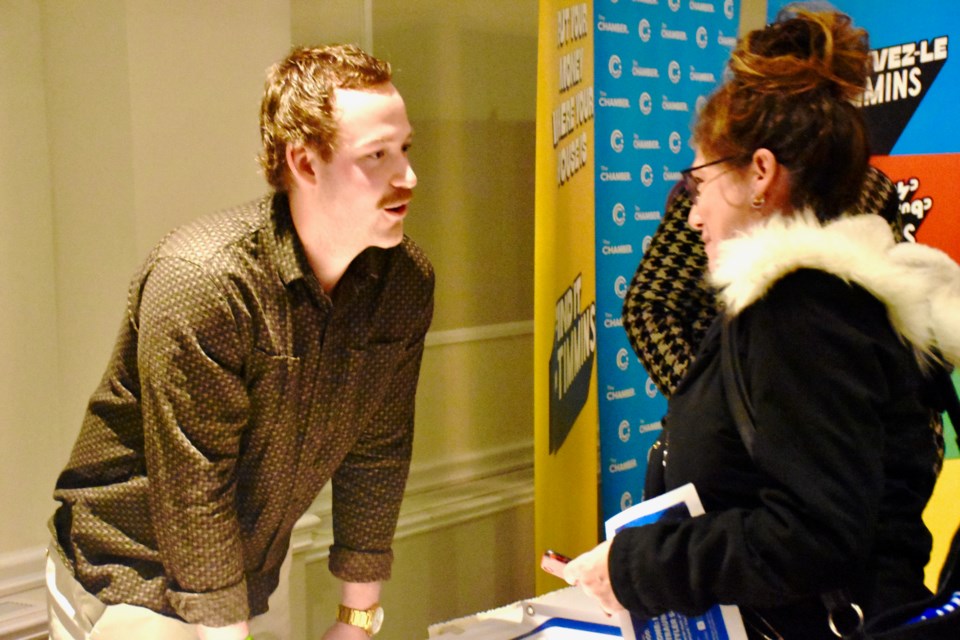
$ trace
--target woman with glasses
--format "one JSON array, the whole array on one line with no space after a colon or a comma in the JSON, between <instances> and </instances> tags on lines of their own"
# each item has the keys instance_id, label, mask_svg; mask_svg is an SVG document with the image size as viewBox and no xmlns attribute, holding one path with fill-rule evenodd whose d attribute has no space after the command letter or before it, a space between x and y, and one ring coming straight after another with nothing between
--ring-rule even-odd
<instances>
[{"instance_id":1,"label":"woman with glasses","mask_svg":"<svg viewBox=\"0 0 960 640\"><path fill-rule=\"evenodd\" d=\"M780 13L776 22L741 39L731 57L729 77L705 104L694 127L695 165L683 173L684 188L691 201L688 223L699 234L722 312L700 339L696 356L670 397L664 430L662 463L648 465L647 497L693 482L707 511L706 516L627 529L567 564L564 577L598 600L608 613L625 609L647 618L671 611L695 615L716 604L738 604L752 638L833 639L825 596L838 593L856 604L866 617L930 595L922 582L932 540L921 519L940 465L941 443L932 425L943 406L939 391L945 369L960 362L960 267L939 251L919 245L897 244L885 219L874 215L844 215L856 208L868 170L868 138L856 102L867 80L869 53L867 34L839 12L794 6ZM724 323L737 346L734 355L755 430L749 448L738 425L721 358Z\"/></svg>"}]
</instances>

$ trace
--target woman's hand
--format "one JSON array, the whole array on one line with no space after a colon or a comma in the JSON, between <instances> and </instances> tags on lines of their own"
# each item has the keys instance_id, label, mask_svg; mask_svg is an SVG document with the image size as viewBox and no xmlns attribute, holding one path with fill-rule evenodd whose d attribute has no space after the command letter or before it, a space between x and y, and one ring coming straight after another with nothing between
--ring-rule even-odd
<instances>
[{"instance_id":1,"label":"woman's hand","mask_svg":"<svg viewBox=\"0 0 960 640\"><path fill-rule=\"evenodd\" d=\"M569 584L579 586L590 596L599 602L600 606L606 613L611 615L626 610L614 595L610 581L608 562L609 551L612 540L608 540L569 562L564 569L563 577Z\"/></svg>"}]
</instances>

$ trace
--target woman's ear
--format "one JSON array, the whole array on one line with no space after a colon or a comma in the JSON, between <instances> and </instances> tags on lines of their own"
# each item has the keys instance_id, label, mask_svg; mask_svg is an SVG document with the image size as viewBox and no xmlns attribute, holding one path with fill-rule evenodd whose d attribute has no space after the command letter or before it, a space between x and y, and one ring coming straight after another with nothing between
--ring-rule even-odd
<instances>
[{"instance_id":1,"label":"woman's ear","mask_svg":"<svg viewBox=\"0 0 960 640\"><path fill-rule=\"evenodd\" d=\"M773 153L769 150L765 148L760 148L755 151L752 157L752 165L755 175L753 180L754 195L765 195L770 188L780 167Z\"/></svg>"},{"instance_id":2,"label":"woman's ear","mask_svg":"<svg viewBox=\"0 0 960 640\"><path fill-rule=\"evenodd\" d=\"M753 154L751 162L750 190L754 208L770 210L785 210L789 208L789 193L786 168L779 162L773 152L765 148L759 148Z\"/></svg>"}]
</instances>

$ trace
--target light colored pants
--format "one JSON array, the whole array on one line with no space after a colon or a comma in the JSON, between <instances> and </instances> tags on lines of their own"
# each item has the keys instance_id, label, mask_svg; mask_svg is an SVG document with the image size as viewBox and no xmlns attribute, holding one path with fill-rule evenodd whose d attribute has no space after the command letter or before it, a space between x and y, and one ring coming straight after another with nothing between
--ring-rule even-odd
<instances>
[{"instance_id":1,"label":"light colored pants","mask_svg":"<svg viewBox=\"0 0 960 640\"><path fill-rule=\"evenodd\" d=\"M131 640L131 631L135 629L137 640L198 640L195 625L165 616L146 608L127 604L105 605L83 588L64 564L56 551L52 547L47 553L46 576L48 615L51 640ZM289 640L291 631L289 600L289 575L292 555L289 550L281 569L279 585L269 600L269 612L250 620L250 632L258 640Z\"/></svg>"}]
</instances>

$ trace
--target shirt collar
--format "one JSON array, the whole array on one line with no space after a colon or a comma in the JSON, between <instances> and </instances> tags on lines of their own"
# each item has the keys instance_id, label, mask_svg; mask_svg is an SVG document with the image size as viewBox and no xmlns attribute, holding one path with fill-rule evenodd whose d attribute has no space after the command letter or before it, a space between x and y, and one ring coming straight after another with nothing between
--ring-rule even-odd
<instances>
[{"instance_id":1,"label":"shirt collar","mask_svg":"<svg viewBox=\"0 0 960 640\"><path fill-rule=\"evenodd\" d=\"M287 197L285 193L276 192L264 198L261 205L266 211L269 224L272 230L270 250L279 275L284 284L288 285L294 281L304 278L309 271L305 253L292 221Z\"/></svg>"},{"instance_id":2,"label":"shirt collar","mask_svg":"<svg viewBox=\"0 0 960 640\"><path fill-rule=\"evenodd\" d=\"M286 286L299 279L315 279L309 265L303 245L292 221L287 194L277 192L263 198L262 206L268 208L268 215L273 232L273 243L272 250L279 275ZM387 250L371 247L359 254L352 262L344 275L344 279L354 280L356 285L377 280L385 267L388 254L392 249Z\"/></svg>"}]
</instances>

